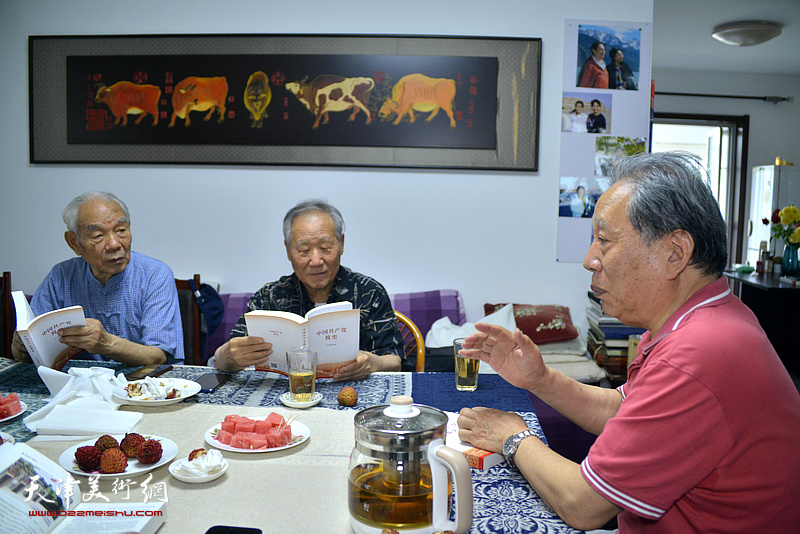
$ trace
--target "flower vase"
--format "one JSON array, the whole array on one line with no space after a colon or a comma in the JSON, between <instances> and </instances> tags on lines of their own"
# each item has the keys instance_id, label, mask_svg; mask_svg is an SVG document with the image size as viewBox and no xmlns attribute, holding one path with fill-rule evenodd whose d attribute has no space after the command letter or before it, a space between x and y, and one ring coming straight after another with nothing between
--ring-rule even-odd
<instances>
[{"instance_id":1,"label":"flower vase","mask_svg":"<svg viewBox=\"0 0 800 534\"><path fill-rule=\"evenodd\" d=\"M782 274L786 276L798 276L798 247L787 244L785 247L782 259Z\"/></svg>"}]
</instances>

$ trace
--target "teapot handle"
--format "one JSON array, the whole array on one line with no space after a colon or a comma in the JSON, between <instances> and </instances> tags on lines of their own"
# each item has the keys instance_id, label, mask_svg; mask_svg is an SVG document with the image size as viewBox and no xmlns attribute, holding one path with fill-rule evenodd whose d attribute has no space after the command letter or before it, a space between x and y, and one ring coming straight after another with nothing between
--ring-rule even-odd
<instances>
[{"instance_id":1,"label":"teapot handle","mask_svg":"<svg viewBox=\"0 0 800 534\"><path fill-rule=\"evenodd\" d=\"M467 461L463 454L446 446L441 438L437 438L428 444L428 457L431 468L433 487L433 500L432 523L435 531L444 530L450 530L457 534L467 534L471 528L473 516L473 500L471 472ZM447 505L449 501L447 469L449 469L453 480L455 495L455 521L449 521L449 510Z\"/></svg>"}]
</instances>

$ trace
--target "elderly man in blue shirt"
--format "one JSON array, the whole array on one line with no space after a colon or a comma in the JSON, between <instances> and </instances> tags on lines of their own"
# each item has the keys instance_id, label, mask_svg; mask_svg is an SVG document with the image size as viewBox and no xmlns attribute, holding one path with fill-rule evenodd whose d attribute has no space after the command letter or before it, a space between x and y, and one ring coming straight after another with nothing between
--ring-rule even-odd
<instances>
[{"instance_id":1,"label":"elderly man in blue shirt","mask_svg":"<svg viewBox=\"0 0 800 534\"><path fill-rule=\"evenodd\" d=\"M87 192L73 199L63 211L62 217L68 229L65 233L65 241L78 256L55 265L34 294L30 306L37 316L50 311L74 305L82 305L87 325L59 330L60 342L81 351L85 351L95 360L115 360L129 366L184 362L182 325L174 276L170 268L162 262L131 250L130 216L127 206L113 194L104 192ZM19 337L15 334L11 351L17 360L26 361L31 359Z\"/></svg>"}]
</instances>

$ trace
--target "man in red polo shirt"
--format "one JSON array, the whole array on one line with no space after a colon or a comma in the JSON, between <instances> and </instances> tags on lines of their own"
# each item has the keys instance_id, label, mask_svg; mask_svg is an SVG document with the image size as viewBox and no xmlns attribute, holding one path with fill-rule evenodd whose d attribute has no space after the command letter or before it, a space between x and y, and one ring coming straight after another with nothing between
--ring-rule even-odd
<instances>
[{"instance_id":1,"label":"man in red polo shirt","mask_svg":"<svg viewBox=\"0 0 800 534\"><path fill-rule=\"evenodd\" d=\"M484 360L513 385L526 388L586 430L599 436L580 466L556 454L534 436L527 436L525 422L516 414L481 408L461 410L460 437L476 446L504 453L511 464L515 464L541 497L571 526L582 529L600 528L617 515L620 533L742 532L796 533L800 520L800 395L752 312L732 295L722 274L727 262L725 225L717 205L694 160L684 153L660 153L628 158L615 169L611 187L598 199L593 218L594 238L583 264L592 274L592 290L603 300L603 310L626 324L647 328L623 386L615 390L583 385L545 366L537 347L517 329L514 333L492 325L476 325L479 331L465 340L463 355Z\"/></svg>"}]
</instances>

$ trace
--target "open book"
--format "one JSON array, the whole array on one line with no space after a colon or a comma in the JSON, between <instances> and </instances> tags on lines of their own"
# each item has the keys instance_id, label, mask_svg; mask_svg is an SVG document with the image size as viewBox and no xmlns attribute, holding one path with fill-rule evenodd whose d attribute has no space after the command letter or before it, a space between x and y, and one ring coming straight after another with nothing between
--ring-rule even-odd
<instances>
[{"instance_id":1,"label":"open book","mask_svg":"<svg viewBox=\"0 0 800 534\"><path fill-rule=\"evenodd\" d=\"M331 378L337 369L357 357L359 350L360 310L352 308L352 303L346 301L318 306L308 312L304 318L291 312L259 310L246 313L245 319L249 335L261 337L272 345L273 353L266 365L257 367L255 369L289 375L285 355L288 348L298 346L306 346L317 349L317 378Z\"/></svg>"},{"instance_id":2,"label":"open book","mask_svg":"<svg viewBox=\"0 0 800 534\"><path fill-rule=\"evenodd\" d=\"M130 532L145 534L153 534L166 520L165 501L109 503L104 501L94 502L82 502L80 486L88 487L85 480L75 480L64 468L24 443L9 443L0 446L0 502L1 531L22 534L83 534L89 532L117 533Z\"/></svg>"},{"instance_id":3,"label":"open book","mask_svg":"<svg viewBox=\"0 0 800 534\"><path fill-rule=\"evenodd\" d=\"M81 306L74 306L48 312L39 316L35 316L23 292L19 291L13 291L12 296L16 311L17 330L29 354L36 365L60 369L69 358L83 351L76 348L67 346L59 341L58 329L77 326L83 326L87 323Z\"/></svg>"}]
</instances>

